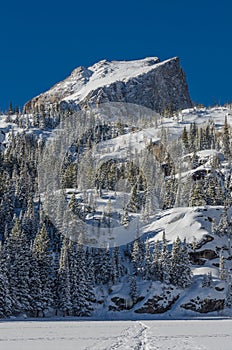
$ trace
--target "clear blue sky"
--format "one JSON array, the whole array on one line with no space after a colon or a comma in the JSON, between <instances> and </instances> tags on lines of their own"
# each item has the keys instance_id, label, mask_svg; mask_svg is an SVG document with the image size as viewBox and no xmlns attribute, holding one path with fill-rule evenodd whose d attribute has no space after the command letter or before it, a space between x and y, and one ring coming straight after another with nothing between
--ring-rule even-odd
<instances>
[{"instance_id":1,"label":"clear blue sky","mask_svg":"<svg viewBox=\"0 0 232 350\"><path fill-rule=\"evenodd\" d=\"M0 109L6 109L12 99L13 104L21 106L30 98L46 90L54 84L69 75L74 68L80 65L88 66L101 59L135 59L150 56L159 56L162 60L175 56L179 56L188 81L190 93L193 101L210 105L215 102L222 103L232 100L231 82L232 78L232 0L226 0L217 1L211 0L152 0L82 1L75 0L57 1L42 0L34 2L30 0L12 1L1 1L0 13Z\"/></svg>"}]
</instances>

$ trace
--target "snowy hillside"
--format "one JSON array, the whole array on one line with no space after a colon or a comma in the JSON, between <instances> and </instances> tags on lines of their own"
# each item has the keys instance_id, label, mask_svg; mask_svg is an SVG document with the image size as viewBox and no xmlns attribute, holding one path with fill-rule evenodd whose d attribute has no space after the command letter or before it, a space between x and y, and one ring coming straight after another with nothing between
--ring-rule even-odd
<instances>
[{"instance_id":1,"label":"snowy hillside","mask_svg":"<svg viewBox=\"0 0 232 350\"><path fill-rule=\"evenodd\" d=\"M101 159L120 158L118 159L126 158L128 149L134 154L139 152L146 147L146 146L150 141L155 142L160 140L162 130L164 129L168 130L168 138L169 142L174 140L179 137L183 131L184 127L188 130L191 124L195 123L199 126L204 126L210 121L215 124L217 130L221 130L224 124L224 120L226 115L229 124L232 125L232 113L231 109L224 107L216 107L214 108L195 108L183 110L177 113L173 118L161 117L158 115L153 115L153 120L147 121L145 125L138 127L138 130L133 130L133 132L129 132L109 140L102 142L97 145L97 151L96 156ZM146 125L150 123L153 125L148 128ZM209 150L206 152L215 152L215 150ZM113 111L109 114L113 116ZM201 151L202 154L207 151Z\"/></svg>"},{"instance_id":2,"label":"snowy hillside","mask_svg":"<svg viewBox=\"0 0 232 350\"><path fill-rule=\"evenodd\" d=\"M162 62L155 57L131 62L112 62L102 61L88 68L78 68L65 80L29 102L25 107L25 113L13 112L0 116L1 165L0 170L0 227L2 247L0 257L0 298L4 300L0 306L0 317L39 317L43 316L90 317L97 319L139 319L191 317L204 314L212 316L232 315L232 254L231 250L232 174L231 166L232 158L232 117L231 106L188 108L191 104L185 84L185 78L176 58ZM137 333L143 337L144 329L139 328Z\"/></svg>"}]
</instances>

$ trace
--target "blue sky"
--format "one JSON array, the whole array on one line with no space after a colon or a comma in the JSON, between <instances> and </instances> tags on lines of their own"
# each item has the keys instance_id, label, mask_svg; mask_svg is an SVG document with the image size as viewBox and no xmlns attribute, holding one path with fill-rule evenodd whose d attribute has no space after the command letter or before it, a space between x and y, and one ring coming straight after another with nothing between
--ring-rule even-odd
<instances>
[{"instance_id":1,"label":"blue sky","mask_svg":"<svg viewBox=\"0 0 232 350\"><path fill-rule=\"evenodd\" d=\"M92 1L67 0L63 2L44 0L38 2L9 0L0 4L0 109L6 109L12 99L13 104L21 106L30 98L46 90L54 84L69 75L74 68L80 65L88 66L101 59L113 60L118 59L126 60L141 58L148 56L158 56L161 60L177 56L181 58L181 65L186 73L191 97L193 101L207 105L211 105L215 102L222 103L232 100L231 82L232 78L232 28L231 24L232 8L232 2L228 0L215 1L201 0L188 1L184 0L142 0Z\"/></svg>"}]
</instances>

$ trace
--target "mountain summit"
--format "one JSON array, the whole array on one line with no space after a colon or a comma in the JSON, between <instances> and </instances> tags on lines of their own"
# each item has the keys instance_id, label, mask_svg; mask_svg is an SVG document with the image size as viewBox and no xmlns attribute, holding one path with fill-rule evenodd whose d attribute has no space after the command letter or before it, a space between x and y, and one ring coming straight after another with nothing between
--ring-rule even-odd
<instances>
[{"instance_id":1,"label":"mountain summit","mask_svg":"<svg viewBox=\"0 0 232 350\"><path fill-rule=\"evenodd\" d=\"M179 63L179 58L175 57L161 62L158 57L149 57L141 60L123 61L112 61L102 60L92 66L87 68L82 66L77 68L64 80L58 83L49 90L35 97L25 104L25 110L30 111L36 108L54 106L60 105L63 109L69 107L76 108L83 108L89 105L95 105L107 102L125 102L138 104L152 109L158 112L162 112L166 109L178 110L187 108L192 106L185 75Z\"/></svg>"}]
</instances>

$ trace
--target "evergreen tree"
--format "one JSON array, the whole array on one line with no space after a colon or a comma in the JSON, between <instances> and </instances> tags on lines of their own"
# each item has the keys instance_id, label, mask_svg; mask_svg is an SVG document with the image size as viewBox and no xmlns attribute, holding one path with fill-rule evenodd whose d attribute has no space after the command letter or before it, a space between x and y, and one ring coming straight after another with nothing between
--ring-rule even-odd
<instances>
[{"instance_id":1,"label":"evergreen tree","mask_svg":"<svg viewBox=\"0 0 232 350\"><path fill-rule=\"evenodd\" d=\"M206 204L206 198L203 185L203 182L200 180L195 183L195 182L192 183L192 187L189 201L189 205L192 206L205 206Z\"/></svg>"},{"instance_id":2,"label":"evergreen tree","mask_svg":"<svg viewBox=\"0 0 232 350\"><path fill-rule=\"evenodd\" d=\"M120 254L119 247L115 246L113 249L112 256L112 281L114 284L120 281L121 280L122 270L120 259Z\"/></svg>"},{"instance_id":3,"label":"evergreen tree","mask_svg":"<svg viewBox=\"0 0 232 350\"><path fill-rule=\"evenodd\" d=\"M151 276L152 280L157 280L161 281L162 280L162 276L161 259L161 253L160 242L158 241L157 240L154 244L154 248L152 257L151 268Z\"/></svg>"},{"instance_id":4,"label":"evergreen tree","mask_svg":"<svg viewBox=\"0 0 232 350\"><path fill-rule=\"evenodd\" d=\"M92 301L91 301L93 293L92 287L90 283L89 282L86 264L86 253L83 246L82 242L82 238L80 237L78 242L77 249L76 254L77 252L76 259L76 266L78 269L78 279L77 292L76 309L75 311L78 316L88 316L91 314L92 310ZM72 277L71 282L71 286L72 288L73 279ZM73 276L72 270L71 272L71 276ZM90 290L87 288L91 288Z\"/></svg>"},{"instance_id":5,"label":"evergreen tree","mask_svg":"<svg viewBox=\"0 0 232 350\"><path fill-rule=\"evenodd\" d=\"M123 211L122 219L121 220L121 224L125 226L126 227L128 227L130 220L129 221L129 216L127 208L124 208Z\"/></svg>"},{"instance_id":6,"label":"evergreen tree","mask_svg":"<svg viewBox=\"0 0 232 350\"><path fill-rule=\"evenodd\" d=\"M165 184L165 188L164 203L163 208L166 209L173 208L175 204L177 191L177 182L175 178L175 173L174 175L173 171L169 178L166 178Z\"/></svg>"},{"instance_id":7,"label":"evergreen tree","mask_svg":"<svg viewBox=\"0 0 232 350\"><path fill-rule=\"evenodd\" d=\"M142 269L141 262L141 252L139 243L139 239L136 239L133 244L131 256L132 260L133 271L133 275L141 275L141 267Z\"/></svg>"},{"instance_id":8,"label":"evergreen tree","mask_svg":"<svg viewBox=\"0 0 232 350\"><path fill-rule=\"evenodd\" d=\"M182 134L182 140L185 152L188 152L189 148L188 133L185 126L184 127Z\"/></svg>"},{"instance_id":9,"label":"evergreen tree","mask_svg":"<svg viewBox=\"0 0 232 350\"><path fill-rule=\"evenodd\" d=\"M162 247L160 259L161 276L161 281L165 283L165 284L169 284L171 276L170 275L170 255L167 244L165 231L163 231L162 243Z\"/></svg>"},{"instance_id":10,"label":"evergreen tree","mask_svg":"<svg viewBox=\"0 0 232 350\"><path fill-rule=\"evenodd\" d=\"M222 214L221 214L219 222L217 228L217 232L220 236L224 236L228 235L229 231L229 223L227 207L225 206L224 206Z\"/></svg>"},{"instance_id":11,"label":"evergreen tree","mask_svg":"<svg viewBox=\"0 0 232 350\"><path fill-rule=\"evenodd\" d=\"M223 151L226 158L226 159L230 159L229 158L231 154L230 145L230 135L229 126L227 121L227 117L225 117L225 120L223 128L222 142L223 146Z\"/></svg>"},{"instance_id":12,"label":"evergreen tree","mask_svg":"<svg viewBox=\"0 0 232 350\"><path fill-rule=\"evenodd\" d=\"M203 288L206 287L211 288L212 286L213 281L212 278L212 273L210 272L206 273L208 274L204 274L202 282L202 286Z\"/></svg>"},{"instance_id":13,"label":"evergreen tree","mask_svg":"<svg viewBox=\"0 0 232 350\"><path fill-rule=\"evenodd\" d=\"M0 272L0 318L3 318L11 315L12 311L11 304L12 306L11 298L9 293L7 277L5 275Z\"/></svg>"},{"instance_id":14,"label":"evergreen tree","mask_svg":"<svg viewBox=\"0 0 232 350\"><path fill-rule=\"evenodd\" d=\"M229 275L227 281L227 286L226 295L225 302L225 306L229 308L232 308L232 286L231 275Z\"/></svg>"},{"instance_id":15,"label":"evergreen tree","mask_svg":"<svg viewBox=\"0 0 232 350\"><path fill-rule=\"evenodd\" d=\"M86 298L89 303L88 307L89 309L89 315L92 310L92 306L95 301L96 303L96 299L94 291L95 284L94 269L94 261L93 257L92 252L87 249L86 254L86 260L85 258L86 264L86 280L87 292L87 296Z\"/></svg>"},{"instance_id":16,"label":"evergreen tree","mask_svg":"<svg viewBox=\"0 0 232 350\"><path fill-rule=\"evenodd\" d=\"M11 315L13 310L12 309L12 300L10 294L8 276L7 278L6 264L5 255L4 257L2 246L0 248L0 318L2 317L6 317Z\"/></svg>"},{"instance_id":17,"label":"evergreen tree","mask_svg":"<svg viewBox=\"0 0 232 350\"><path fill-rule=\"evenodd\" d=\"M68 257L68 239L64 237L62 248L61 250L60 263L58 274L58 304L59 308L62 312L63 316L69 316L71 313L72 306L71 301L70 280L69 262Z\"/></svg>"},{"instance_id":18,"label":"evergreen tree","mask_svg":"<svg viewBox=\"0 0 232 350\"><path fill-rule=\"evenodd\" d=\"M186 240L184 240L181 248L180 257L180 261L179 265L180 271L179 270L180 276L180 278L178 282L178 286L182 288L184 288L189 287L192 282L192 276L191 265L188 252L188 248L187 245Z\"/></svg>"},{"instance_id":19,"label":"evergreen tree","mask_svg":"<svg viewBox=\"0 0 232 350\"><path fill-rule=\"evenodd\" d=\"M12 309L16 314L29 312L31 310L30 301L31 303L31 298L29 290L29 249L25 233L21 229L18 219L15 219L15 223L9 237L8 237L4 246L4 252L6 259L6 268L9 285L10 294L12 299Z\"/></svg>"},{"instance_id":20,"label":"evergreen tree","mask_svg":"<svg viewBox=\"0 0 232 350\"><path fill-rule=\"evenodd\" d=\"M38 317L40 316L40 312L43 316L44 307L44 303L42 290L41 283L40 273L38 263L38 261L34 253L33 248L34 247L31 247L30 254L30 260L29 281L29 285L31 300L31 312L33 316Z\"/></svg>"},{"instance_id":21,"label":"evergreen tree","mask_svg":"<svg viewBox=\"0 0 232 350\"><path fill-rule=\"evenodd\" d=\"M130 295L132 300L134 304L137 302L138 296L137 284L137 280L136 276L131 276L130 281Z\"/></svg>"},{"instance_id":22,"label":"evergreen tree","mask_svg":"<svg viewBox=\"0 0 232 350\"><path fill-rule=\"evenodd\" d=\"M144 270L145 268L144 278L148 280L151 278L152 274L152 258L150 248L150 247L148 239L145 244L145 255Z\"/></svg>"},{"instance_id":23,"label":"evergreen tree","mask_svg":"<svg viewBox=\"0 0 232 350\"><path fill-rule=\"evenodd\" d=\"M129 210L133 212L138 212L141 208L141 200L139 196L139 194L137 188L137 183L135 186L134 184L131 191L130 200L127 207L128 207Z\"/></svg>"},{"instance_id":24,"label":"evergreen tree","mask_svg":"<svg viewBox=\"0 0 232 350\"><path fill-rule=\"evenodd\" d=\"M171 258L171 283L178 286L180 277L181 270L180 272L181 256L181 241L179 237L179 235L174 242L173 242Z\"/></svg>"},{"instance_id":25,"label":"evergreen tree","mask_svg":"<svg viewBox=\"0 0 232 350\"><path fill-rule=\"evenodd\" d=\"M219 275L221 280L225 280L227 276L227 274L225 264L225 258L223 254L223 252L220 253L219 262Z\"/></svg>"},{"instance_id":26,"label":"evergreen tree","mask_svg":"<svg viewBox=\"0 0 232 350\"><path fill-rule=\"evenodd\" d=\"M197 126L195 122L194 123L190 125L189 136L189 150L190 152L194 152L196 149L197 140L198 132Z\"/></svg>"},{"instance_id":27,"label":"evergreen tree","mask_svg":"<svg viewBox=\"0 0 232 350\"><path fill-rule=\"evenodd\" d=\"M38 268L41 286L42 299L41 300L41 308L43 312L50 306L53 305L51 288L52 284L52 258L50 248L50 242L47 231L45 225L43 225L42 229L37 233L34 244L33 251L34 257L35 257Z\"/></svg>"}]
</instances>

